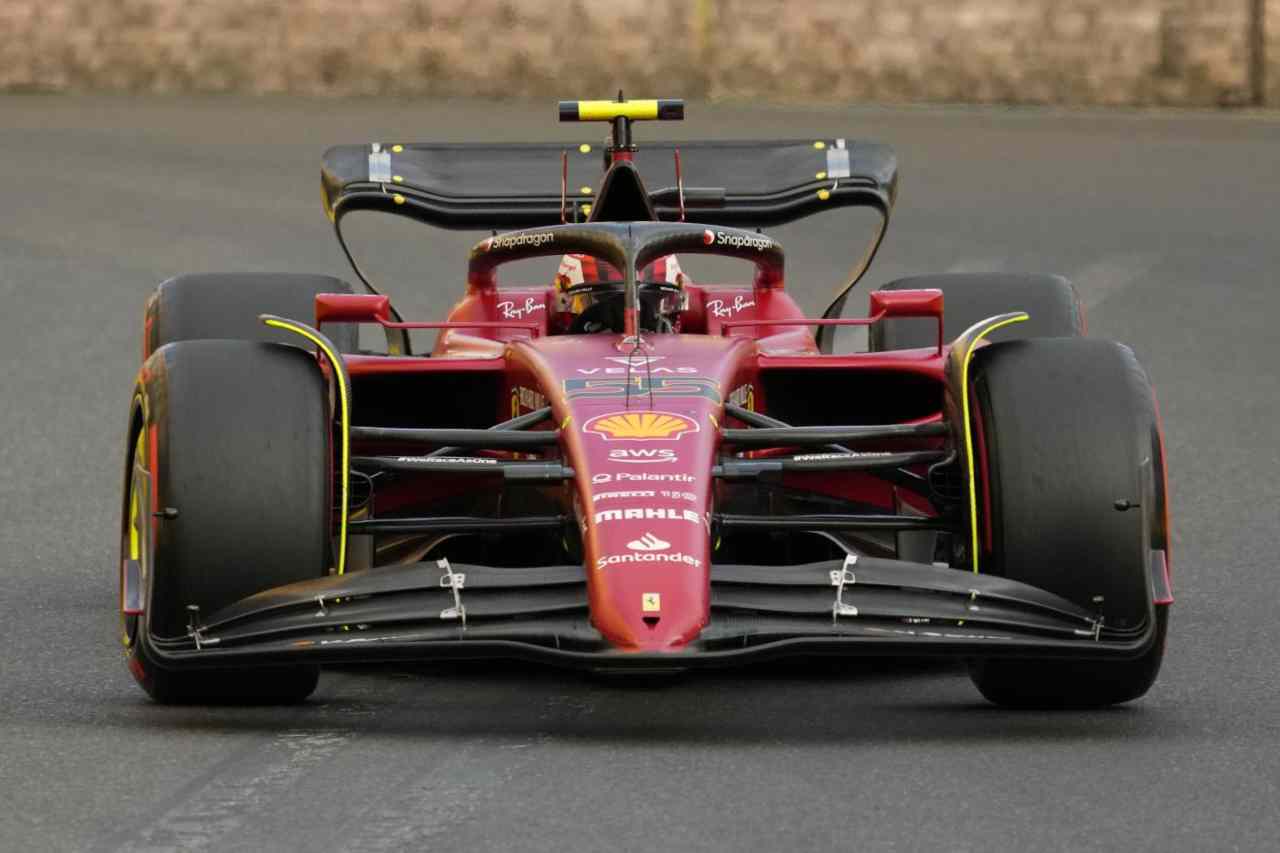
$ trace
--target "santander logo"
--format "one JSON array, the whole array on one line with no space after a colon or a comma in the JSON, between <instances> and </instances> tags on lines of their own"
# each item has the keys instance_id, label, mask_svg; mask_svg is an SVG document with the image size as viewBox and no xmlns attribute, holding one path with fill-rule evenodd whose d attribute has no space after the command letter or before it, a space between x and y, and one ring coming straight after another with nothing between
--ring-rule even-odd
<instances>
[{"instance_id":1,"label":"santander logo","mask_svg":"<svg viewBox=\"0 0 1280 853\"><path fill-rule=\"evenodd\" d=\"M650 532L646 532L643 536L636 540L633 540L627 543L627 547L635 551L649 552L666 550L670 547L670 543L663 540Z\"/></svg>"}]
</instances>

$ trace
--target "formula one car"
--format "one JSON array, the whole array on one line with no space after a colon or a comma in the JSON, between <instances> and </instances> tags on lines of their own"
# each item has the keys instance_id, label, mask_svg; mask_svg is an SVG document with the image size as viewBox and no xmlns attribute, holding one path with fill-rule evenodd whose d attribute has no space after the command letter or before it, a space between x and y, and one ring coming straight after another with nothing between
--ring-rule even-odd
<instances>
[{"instance_id":1,"label":"formula one car","mask_svg":"<svg viewBox=\"0 0 1280 853\"><path fill-rule=\"evenodd\" d=\"M867 318L842 318L847 295L875 257L896 193L897 161L886 146L843 139L633 144L634 121L683 118L683 102L621 99L560 103L560 119L610 123L605 146L380 143L330 148L322 172L325 207L342 241L344 215L370 209L444 228L492 231L469 252L465 293L443 322L406 322L352 259L364 293L333 277L277 274L189 274L163 282L146 305L143 362L130 408L121 533L120 600L128 667L158 702L290 702L308 696L324 663L487 658L525 659L609 673L677 672L794 655L950 656L966 661L979 691L998 705L1083 708L1127 701L1146 693L1161 666L1171 594L1163 436L1149 380L1128 347L1086 337L1083 310L1071 284L1054 275L932 275L895 281L871 293ZM867 207L882 215L877 234L822 318L806 318L784 288L784 248L760 230L838 207ZM679 261L700 253L737 259L749 273L727 284L694 283ZM499 276L530 257L559 260L558 273L530 285ZM834 353L833 334L842 326L869 326L867 352ZM359 348L360 325L384 332L385 351ZM413 352L411 330L435 330L431 352Z\"/></svg>"}]
</instances>

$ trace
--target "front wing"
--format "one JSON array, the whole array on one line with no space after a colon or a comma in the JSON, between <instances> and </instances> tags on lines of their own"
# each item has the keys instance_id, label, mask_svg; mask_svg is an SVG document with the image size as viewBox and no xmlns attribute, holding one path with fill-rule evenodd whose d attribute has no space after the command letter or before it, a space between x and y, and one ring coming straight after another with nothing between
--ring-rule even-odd
<instances>
[{"instance_id":1,"label":"front wing","mask_svg":"<svg viewBox=\"0 0 1280 853\"><path fill-rule=\"evenodd\" d=\"M172 668L499 658L531 660L584 669L645 671L729 666L778 657L812 655L1010 657L1129 659L1142 655L1155 639L1154 610L1139 628L1106 626L1100 617L1052 593L1009 579L896 560L851 556L847 559L789 566L713 565L710 623L692 644L664 653L633 653L611 647L588 622L585 570L579 565L518 569L450 564L447 560L386 567L292 584L253 595L205 618L194 612L186 637L146 637L149 650L161 666Z\"/></svg>"}]
</instances>

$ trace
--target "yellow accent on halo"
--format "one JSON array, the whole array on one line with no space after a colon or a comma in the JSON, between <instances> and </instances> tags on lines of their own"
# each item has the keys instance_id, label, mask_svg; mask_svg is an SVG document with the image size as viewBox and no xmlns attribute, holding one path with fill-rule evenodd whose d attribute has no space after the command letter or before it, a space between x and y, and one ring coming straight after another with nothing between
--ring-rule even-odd
<instances>
[{"instance_id":1,"label":"yellow accent on halo","mask_svg":"<svg viewBox=\"0 0 1280 853\"><path fill-rule=\"evenodd\" d=\"M399 144L394 144L391 149L393 153L399 153L403 152L403 145Z\"/></svg>"},{"instance_id":2,"label":"yellow accent on halo","mask_svg":"<svg viewBox=\"0 0 1280 853\"><path fill-rule=\"evenodd\" d=\"M590 153L591 149L591 145L585 143L580 144L578 149L581 153L585 154Z\"/></svg>"},{"instance_id":3,"label":"yellow accent on halo","mask_svg":"<svg viewBox=\"0 0 1280 853\"><path fill-rule=\"evenodd\" d=\"M697 429L691 420L682 416L651 412L642 413L620 413L604 417L593 421L588 430L615 439L641 439L648 438L659 439L674 438L685 432Z\"/></svg>"},{"instance_id":4,"label":"yellow accent on halo","mask_svg":"<svg viewBox=\"0 0 1280 853\"><path fill-rule=\"evenodd\" d=\"M830 195L830 191L824 188L817 192L817 196L819 199L824 201L829 199Z\"/></svg>"},{"instance_id":5,"label":"yellow accent on halo","mask_svg":"<svg viewBox=\"0 0 1280 853\"><path fill-rule=\"evenodd\" d=\"M592 187L584 185L580 189L580 193L584 195L588 195L592 194Z\"/></svg>"},{"instance_id":6,"label":"yellow accent on halo","mask_svg":"<svg viewBox=\"0 0 1280 853\"><path fill-rule=\"evenodd\" d=\"M339 395L341 450L340 457L341 505L338 555L336 573L341 576L345 572L349 498L350 460L350 406L346 383L341 376L334 376ZM293 332L314 343L331 363L335 372L345 374L344 363L319 334L308 327L280 318L264 315L259 318L265 325Z\"/></svg>"},{"instance_id":7,"label":"yellow accent on halo","mask_svg":"<svg viewBox=\"0 0 1280 853\"><path fill-rule=\"evenodd\" d=\"M572 414L566 416L566 417L561 424L560 427L561 430L566 429L572 421Z\"/></svg>"},{"instance_id":8,"label":"yellow accent on halo","mask_svg":"<svg viewBox=\"0 0 1280 853\"><path fill-rule=\"evenodd\" d=\"M394 203L398 205L403 205L405 202L405 197L400 194L394 194L393 199Z\"/></svg>"},{"instance_id":9,"label":"yellow accent on halo","mask_svg":"<svg viewBox=\"0 0 1280 853\"><path fill-rule=\"evenodd\" d=\"M991 333L1000 328L1029 319L1029 315L1025 312L985 328L971 341L962 365L961 374L962 415L964 422L965 443L968 468L968 493L970 509L971 533L971 554L974 574L979 572L978 520L976 500L975 471L969 401L968 383L967 379L970 361L978 343Z\"/></svg>"},{"instance_id":10,"label":"yellow accent on halo","mask_svg":"<svg viewBox=\"0 0 1280 853\"><path fill-rule=\"evenodd\" d=\"M583 215L589 216L591 212L592 208L592 204L583 204L581 207Z\"/></svg>"},{"instance_id":11,"label":"yellow accent on halo","mask_svg":"<svg viewBox=\"0 0 1280 853\"><path fill-rule=\"evenodd\" d=\"M394 183L403 183L403 177L399 175L392 175L392 179Z\"/></svg>"},{"instance_id":12,"label":"yellow accent on halo","mask_svg":"<svg viewBox=\"0 0 1280 853\"><path fill-rule=\"evenodd\" d=\"M827 173L824 171L818 171L815 175L815 179L819 180L823 180L827 177Z\"/></svg>"},{"instance_id":13,"label":"yellow accent on halo","mask_svg":"<svg viewBox=\"0 0 1280 853\"><path fill-rule=\"evenodd\" d=\"M658 116L658 100L630 100L622 102L606 100L585 100L577 102L578 121L606 121L618 117L625 117L634 120L656 120Z\"/></svg>"},{"instance_id":14,"label":"yellow accent on halo","mask_svg":"<svg viewBox=\"0 0 1280 853\"><path fill-rule=\"evenodd\" d=\"M825 142L821 141L816 141L812 144L814 148L820 150L824 149L826 147Z\"/></svg>"}]
</instances>

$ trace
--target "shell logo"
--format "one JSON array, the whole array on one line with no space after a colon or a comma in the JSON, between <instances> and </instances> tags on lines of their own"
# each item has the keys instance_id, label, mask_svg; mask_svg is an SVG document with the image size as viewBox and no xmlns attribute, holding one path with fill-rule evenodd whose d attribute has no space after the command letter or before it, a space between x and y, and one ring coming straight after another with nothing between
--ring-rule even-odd
<instances>
[{"instance_id":1,"label":"shell logo","mask_svg":"<svg viewBox=\"0 0 1280 853\"><path fill-rule=\"evenodd\" d=\"M602 436L607 440L675 440L687 432L697 432L699 428L693 420L685 416L673 413L648 411L644 412L619 412L595 416L584 425L584 431Z\"/></svg>"},{"instance_id":2,"label":"shell logo","mask_svg":"<svg viewBox=\"0 0 1280 853\"><path fill-rule=\"evenodd\" d=\"M703 243L706 245L710 245L715 242L716 237L715 232L709 229L704 229L703 236Z\"/></svg>"}]
</instances>

